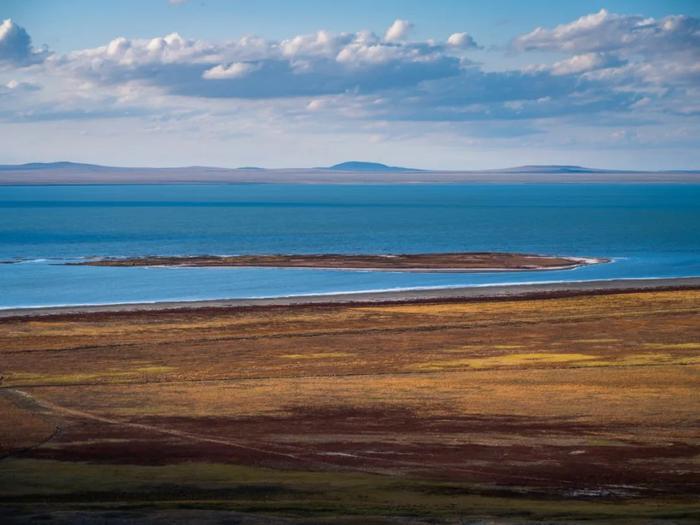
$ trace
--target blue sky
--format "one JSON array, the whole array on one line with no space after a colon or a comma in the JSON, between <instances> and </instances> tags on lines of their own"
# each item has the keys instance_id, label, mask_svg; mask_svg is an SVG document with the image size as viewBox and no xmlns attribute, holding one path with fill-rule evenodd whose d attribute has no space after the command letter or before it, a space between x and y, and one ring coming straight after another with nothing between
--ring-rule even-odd
<instances>
[{"instance_id":1,"label":"blue sky","mask_svg":"<svg viewBox=\"0 0 700 525\"><path fill-rule=\"evenodd\" d=\"M320 1L92 1L4 0L0 9L0 64L0 163L63 159L121 165L201 165L286 167L324 165L354 158L427 168L474 169L537 163L558 163L627 168L667 169L700 167L700 2L692 1L434 1L355 1L351 3Z\"/></svg>"}]
</instances>

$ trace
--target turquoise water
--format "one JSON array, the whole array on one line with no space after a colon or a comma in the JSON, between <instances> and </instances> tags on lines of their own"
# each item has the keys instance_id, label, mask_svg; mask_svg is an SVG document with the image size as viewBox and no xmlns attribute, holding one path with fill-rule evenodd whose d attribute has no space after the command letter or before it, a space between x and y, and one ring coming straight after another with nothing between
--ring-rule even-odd
<instances>
[{"instance_id":1,"label":"turquoise water","mask_svg":"<svg viewBox=\"0 0 700 525\"><path fill-rule=\"evenodd\" d=\"M700 185L569 184L547 185L464 184L460 185L215 185L29 186L0 187L0 260L12 263L0 265L0 307L33 306L275 296L392 289L598 279L700 276ZM291 253L401 253L448 251L509 251L614 258L612 263L565 271L503 273L429 274L288 269L180 268L110 268L63 266L64 261L99 256Z\"/></svg>"}]
</instances>

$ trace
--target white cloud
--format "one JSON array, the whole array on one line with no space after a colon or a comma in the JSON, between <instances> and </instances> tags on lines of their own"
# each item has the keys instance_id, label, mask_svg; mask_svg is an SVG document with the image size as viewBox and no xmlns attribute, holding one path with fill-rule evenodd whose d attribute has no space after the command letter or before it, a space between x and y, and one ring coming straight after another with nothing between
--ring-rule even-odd
<instances>
[{"instance_id":1,"label":"white cloud","mask_svg":"<svg viewBox=\"0 0 700 525\"><path fill-rule=\"evenodd\" d=\"M38 51L33 48L30 37L26 30L18 25L12 19L6 19L0 25L0 65L3 63L19 66L25 66L37 63L43 61L48 54L46 50L42 50Z\"/></svg>"},{"instance_id":2,"label":"white cloud","mask_svg":"<svg viewBox=\"0 0 700 525\"><path fill-rule=\"evenodd\" d=\"M306 109L310 111L317 111L323 108L325 104L323 100L319 99L316 99L312 100L307 104Z\"/></svg>"},{"instance_id":3,"label":"white cloud","mask_svg":"<svg viewBox=\"0 0 700 525\"><path fill-rule=\"evenodd\" d=\"M393 42L400 41L406 38L408 34L413 27L413 24L412 24L406 20L396 19L392 24L386 31L384 38L387 42Z\"/></svg>"},{"instance_id":4,"label":"white cloud","mask_svg":"<svg viewBox=\"0 0 700 525\"><path fill-rule=\"evenodd\" d=\"M152 115L177 121L184 115L206 115L236 108L262 112L255 122L271 119L324 119L333 116L357 122L422 121L454 125L459 122L532 122L556 118L585 118L605 111L607 119L633 112L649 114L663 110L685 115L697 113L690 87L679 88L681 76L687 80L691 71L700 77L700 60L693 71L682 52L651 55L637 44L637 36L619 37L635 44L635 51L618 48L611 51L590 50L578 40L574 47L565 40L623 17L604 12L552 29L538 29L516 40L523 52L544 47L570 55L555 62L516 70L486 70L465 58L465 50L478 47L468 33L453 33L445 42L405 40L410 23L394 23L384 39L371 32L335 33L323 30L276 41L254 36L219 42L185 37L177 33L142 39L118 37L98 47L51 56L42 64L2 78L3 94L13 93L11 102L0 104L0 118L21 120L110 118L128 115ZM662 30L679 34L681 26L696 22L671 17L657 21L643 19ZM9 80L39 84L43 88L30 97L6 85ZM675 49L683 49L682 38L676 38ZM529 130L532 124L513 127ZM508 126L498 126L499 134Z\"/></svg>"},{"instance_id":5,"label":"white cloud","mask_svg":"<svg viewBox=\"0 0 700 525\"><path fill-rule=\"evenodd\" d=\"M187 39L176 33L150 39L115 38L104 46L77 51L52 59L49 63L53 70L67 72L98 84L111 85L134 82L157 86L172 94L220 98L264 98L337 94L349 92L370 92L390 88L415 85L421 82L458 75L461 67L460 59L450 54L449 46L424 42L387 42L368 31L334 34L324 30L310 35L300 35L280 41L267 40L257 37L245 37L238 40L215 42Z\"/></svg>"},{"instance_id":6,"label":"white cloud","mask_svg":"<svg viewBox=\"0 0 700 525\"><path fill-rule=\"evenodd\" d=\"M478 47L474 39L468 34L464 32L459 33L455 33L449 36L447 43L449 45L456 48L466 49Z\"/></svg>"},{"instance_id":7,"label":"white cloud","mask_svg":"<svg viewBox=\"0 0 700 525\"><path fill-rule=\"evenodd\" d=\"M398 47L384 45L380 43L368 45L363 43L353 43L343 47L337 55L336 60L341 63L352 64L380 64L403 57L402 49Z\"/></svg>"},{"instance_id":8,"label":"white cloud","mask_svg":"<svg viewBox=\"0 0 700 525\"><path fill-rule=\"evenodd\" d=\"M517 62L526 64L531 51L552 51L560 54L548 63L507 71L483 53L484 66L470 61L464 55L478 47L468 33L454 33L443 41L409 39L411 24L397 20L384 36L365 31L342 33L320 31L279 40L250 36L224 41L195 40L176 33L150 38L114 38L97 47L57 55L33 48L27 32L12 22L3 22L0 31L0 121L4 132L0 153L39 147L46 157L92 154L99 163L128 152L131 159L154 159L154 153L167 152L183 163L254 164L267 155L266 145L275 142L276 165L323 163L323 155L350 156L360 148L370 152L375 140L383 153L401 142L405 147L394 151L419 157L423 148L435 147L451 156L454 167L464 167L465 147L482 152L509 142L529 152L566 148L567 162L573 144L589 143L591 151L601 152L616 140L619 147L635 144L684 144L688 151L700 151L697 147L700 83L698 20L684 15L657 19L601 12L552 28L540 28L515 39L513 46L522 52ZM210 146L204 154L198 144L205 139ZM653 158L647 148L638 154Z\"/></svg>"},{"instance_id":9,"label":"white cloud","mask_svg":"<svg viewBox=\"0 0 700 525\"><path fill-rule=\"evenodd\" d=\"M204 79L213 80L229 79L242 78L261 68L259 64L240 62L236 62L226 66L222 65L218 65L212 68L205 70L202 76Z\"/></svg>"},{"instance_id":10,"label":"white cloud","mask_svg":"<svg viewBox=\"0 0 700 525\"><path fill-rule=\"evenodd\" d=\"M40 86L31 82L19 81L15 79L12 79L6 83L5 82L5 87L10 90L17 91L34 91L40 89Z\"/></svg>"},{"instance_id":11,"label":"white cloud","mask_svg":"<svg viewBox=\"0 0 700 525\"><path fill-rule=\"evenodd\" d=\"M562 24L550 29L539 27L532 31L515 39L513 43L516 49L572 52L576 54L596 52L617 52L627 55L638 53L649 55L670 53L689 53L697 57L700 53L700 20L684 15L668 16L660 19L648 18L637 15L623 15L611 13L603 8L600 12L582 17L568 24Z\"/></svg>"},{"instance_id":12,"label":"white cloud","mask_svg":"<svg viewBox=\"0 0 700 525\"><path fill-rule=\"evenodd\" d=\"M634 15L613 14L603 9L597 13L585 16L566 24L562 24L550 29L540 27L515 39L512 43L514 48L523 51L550 51L572 53L571 57L555 63L550 69L556 75L580 74L590 80L608 83L611 89L621 89L640 92L652 90L660 94L674 88L687 92L700 82L700 20L689 16L675 15L658 19ZM677 91L676 96L683 95Z\"/></svg>"},{"instance_id":13,"label":"white cloud","mask_svg":"<svg viewBox=\"0 0 700 525\"><path fill-rule=\"evenodd\" d=\"M582 73L613 65L618 65L621 63L602 53L584 53L586 54L575 55L570 58L554 63L551 70L554 75L565 75Z\"/></svg>"},{"instance_id":14,"label":"white cloud","mask_svg":"<svg viewBox=\"0 0 700 525\"><path fill-rule=\"evenodd\" d=\"M297 35L292 38L281 41L279 45L283 55L287 57L293 57L307 55L330 58L336 55L342 47L353 41L361 39L365 40L368 36L364 33L360 36L357 34L343 33L336 35L324 30L321 30L314 34L308 35Z\"/></svg>"}]
</instances>

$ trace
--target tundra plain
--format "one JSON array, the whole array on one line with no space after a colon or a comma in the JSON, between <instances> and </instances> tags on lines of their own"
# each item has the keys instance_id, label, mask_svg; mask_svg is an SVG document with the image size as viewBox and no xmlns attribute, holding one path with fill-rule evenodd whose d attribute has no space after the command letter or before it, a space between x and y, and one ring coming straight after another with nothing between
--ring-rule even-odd
<instances>
[{"instance_id":1,"label":"tundra plain","mask_svg":"<svg viewBox=\"0 0 700 525\"><path fill-rule=\"evenodd\" d=\"M485 520L501 523L571 522L602 523L696 523L700 518L700 289L688 289L491 300L460 299L372 304L299 305L58 314L0 318L0 516L8 523L42 519L60 523L109 520L167 522L175 517L195 521L247 523L458 523Z\"/></svg>"}]
</instances>

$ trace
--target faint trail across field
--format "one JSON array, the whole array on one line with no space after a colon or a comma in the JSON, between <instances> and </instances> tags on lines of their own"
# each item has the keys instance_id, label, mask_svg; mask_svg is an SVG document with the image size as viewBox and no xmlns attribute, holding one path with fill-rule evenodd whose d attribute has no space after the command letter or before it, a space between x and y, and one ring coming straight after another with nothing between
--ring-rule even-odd
<instances>
[{"instance_id":1,"label":"faint trail across field","mask_svg":"<svg viewBox=\"0 0 700 525\"><path fill-rule=\"evenodd\" d=\"M40 407L57 414L91 420L103 423L149 431L195 441L224 445L271 455L286 457L292 459L299 459L296 455L272 451L242 444L238 442L230 440L199 435L170 428L165 428L144 424L130 422L102 416L79 410L65 407L45 400L41 400L24 391L16 390L11 391L31 401Z\"/></svg>"},{"instance_id":2,"label":"faint trail across field","mask_svg":"<svg viewBox=\"0 0 700 525\"><path fill-rule=\"evenodd\" d=\"M380 473L376 469L347 465L338 465L327 457L323 459L308 457L326 454L310 452L305 456L274 451L244 444L238 441L228 439L218 438L151 425L130 422L98 415L88 412L62 406L46 400L39 399L24 391L5 388L4 392L10 392L30 403L36 408L50 411L55 414L85 419L118 426L133 428L176 437L197 442L217 444L274 456L281 457L304 463L304 465L328 468L330 466L353 471L374 474ZM392 466L415 467L425 467L426 463L374 457L358 454L347 454L359 460L365 460L372 463L388 463ZM510 476L525 481L548 481L546 477L527 475L514 475ZM477 474L482 473L481 469L468 468L452 466L451 468L465 473ZM60 432L61 427L57 427L55 432L48 438L30 449L38 448L52 439ZM301 447L289 446L302 452L306 451Z\"/></svg>"},{"instance_id":3,"label":"faint trail across field","mask_svg":"<svg viewBox=\"0 0 700 525\"><path fill-rule=\"evenodd\" d=\"M37 408L43 408L34 398L18 390L4 388L0 388L0 396L7 398L14 404L20 408L23 408L33 413L38 413ZM15 450L11 450L6 453L0 452L0 462L4 459L23 454L38 448L46 444L55 438L62 430L62 425L51 422L54 426L53 431L46 437L31 445ZM42 411L41 415L47 417L46 413Z\"/></svg>"}]
</instances>

